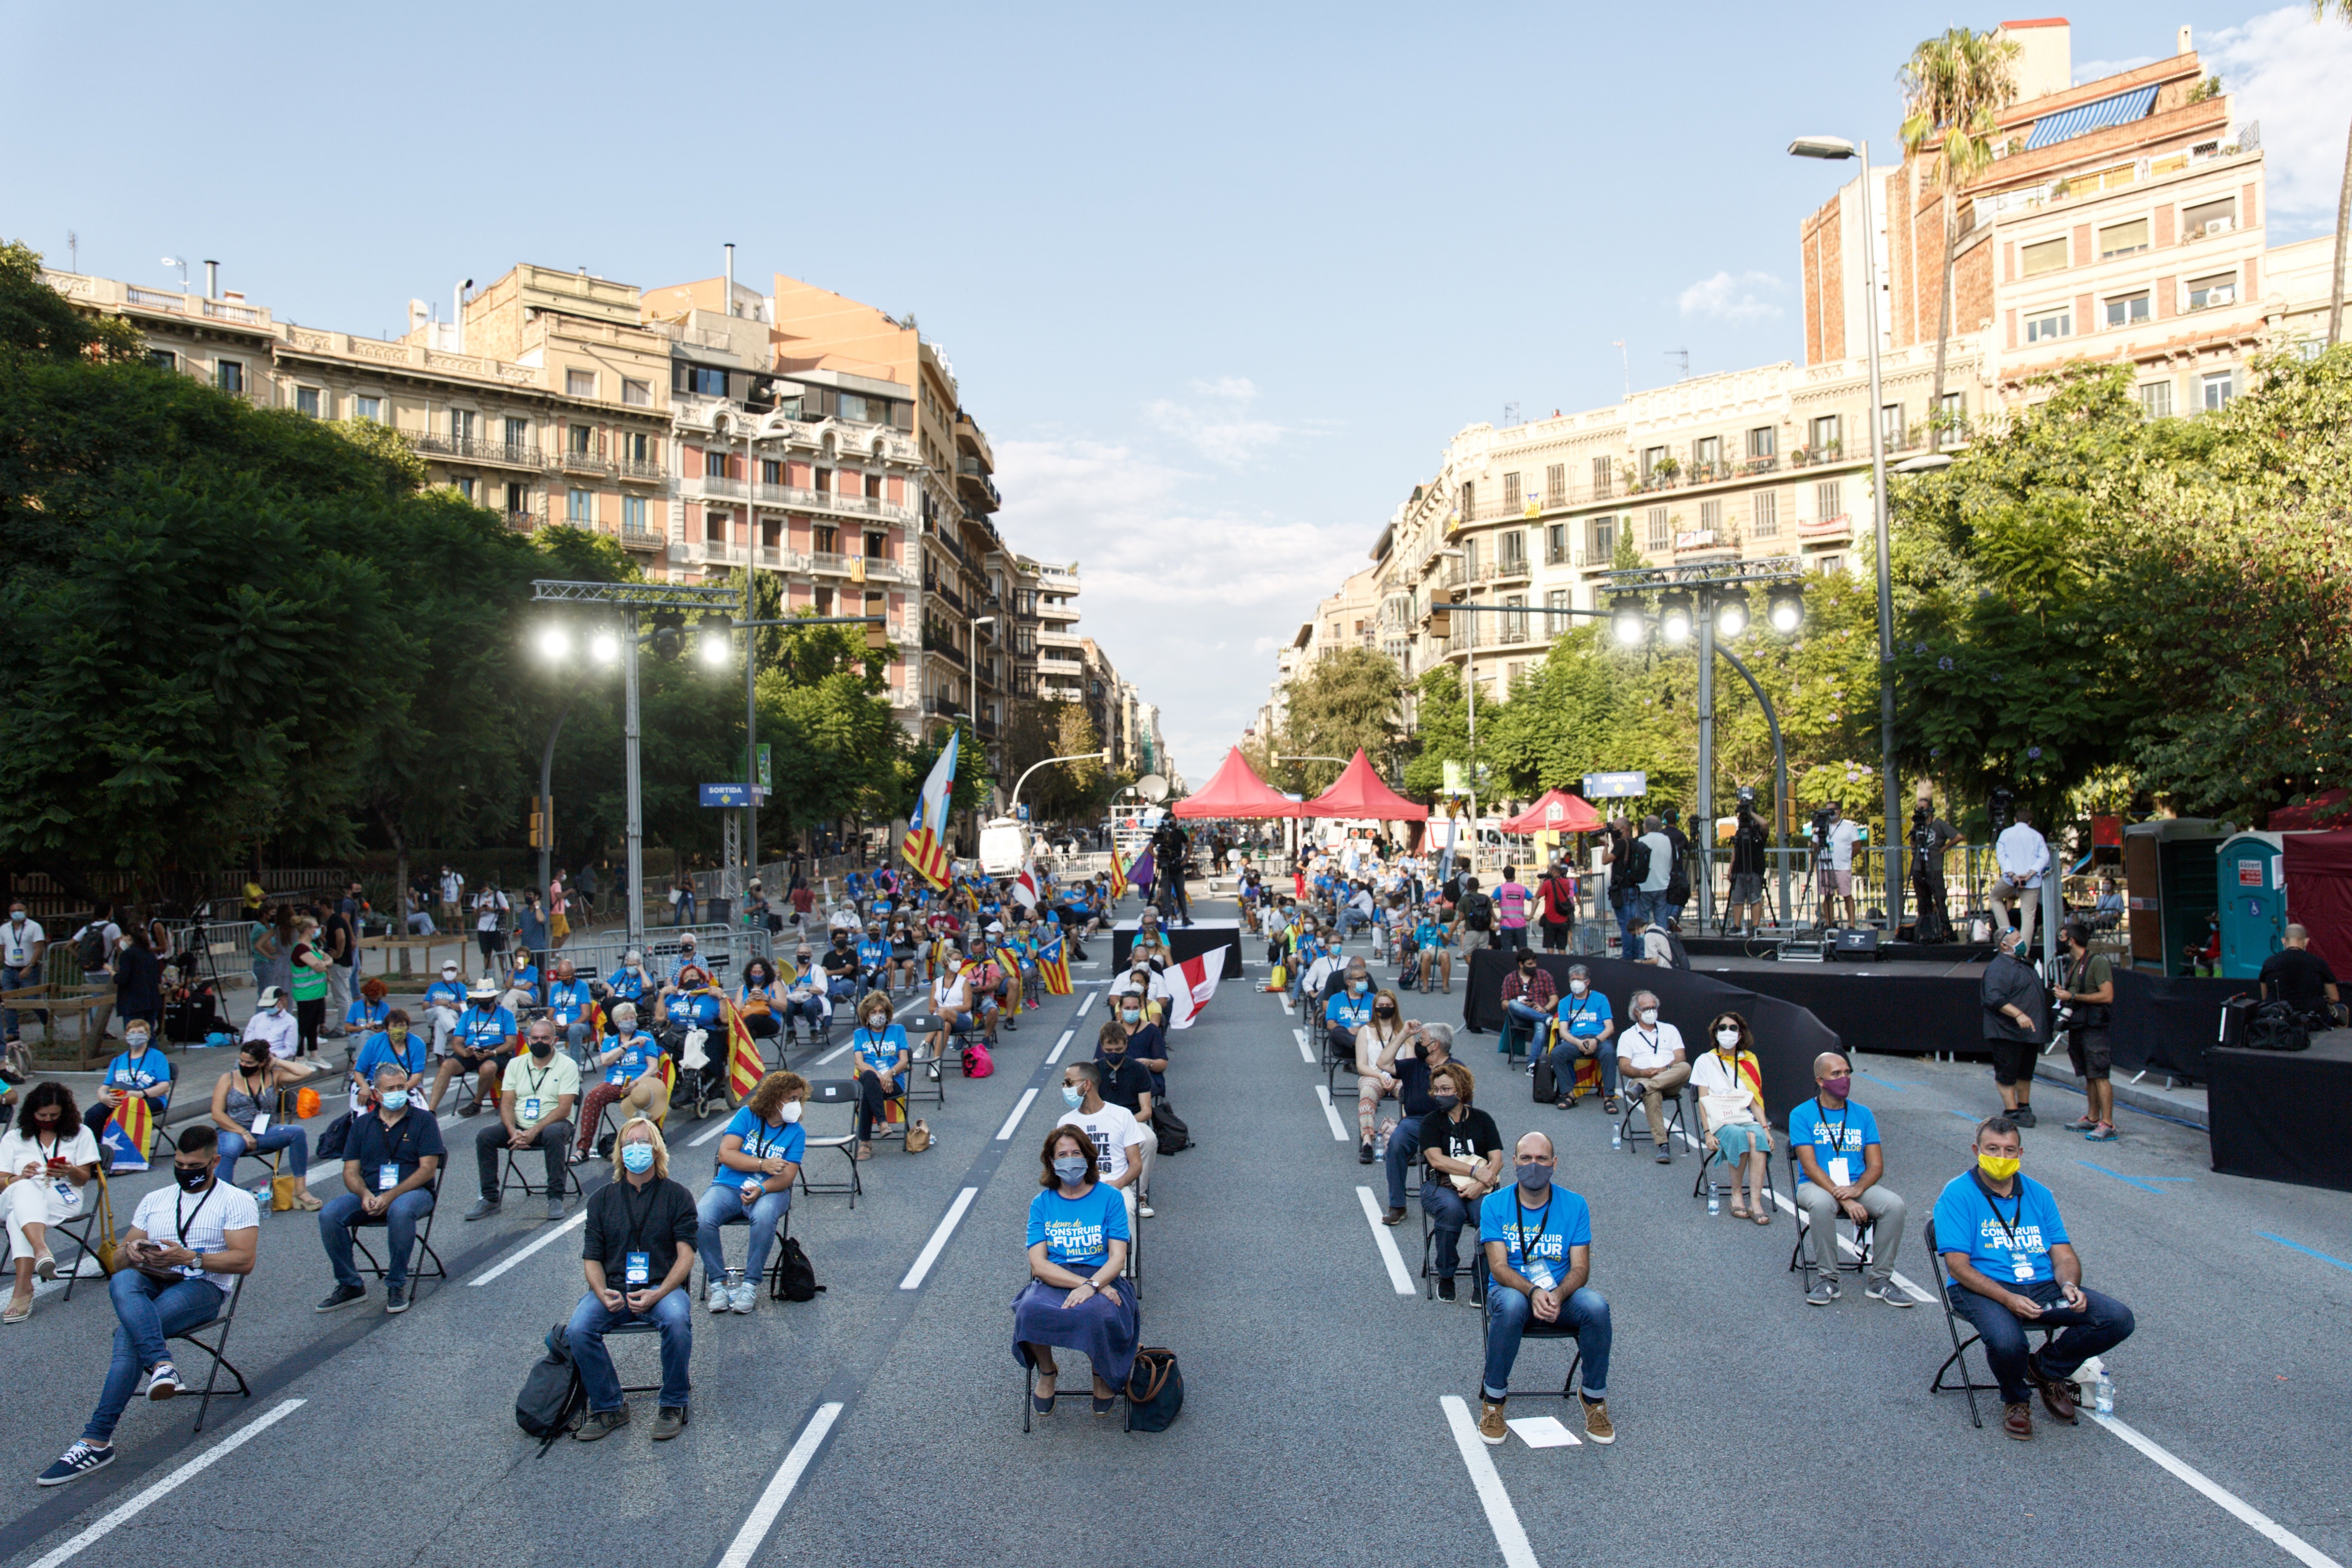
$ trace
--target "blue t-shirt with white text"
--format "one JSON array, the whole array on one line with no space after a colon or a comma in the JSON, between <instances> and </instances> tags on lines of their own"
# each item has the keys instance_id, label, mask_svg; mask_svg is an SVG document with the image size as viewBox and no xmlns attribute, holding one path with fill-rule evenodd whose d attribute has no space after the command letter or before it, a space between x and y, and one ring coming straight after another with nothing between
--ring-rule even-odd
<instances>
[{"instance_id":1,"label":"blue t-shirt with white text","mask_svg":"<svg viewBox=\"0 0 2352 1568\"><path fill-rule=\"evenodd\" d=\"M1988 1192L1973 1170L1949 1181L1937 1201L1933 1220L1937 1251L1966 1253L1974 1268L2001 1288L2050 1281L2055 1277L2048 1249L2070 1242L2049 1188L2021 1173L2015 1179L2016 1191L2006 1199Z\"/></svg>"},{"instance_id":2,"label":"blue t-shirt with white text","mask_svg":"<svg viewBox=\"0 0 2352 1568\"><path fill-rule=\"evenodd\" d=\"M1351 1031L1360 1030L1369 1026L1373 1016L1374 999L1368 987L1366 993L1360 996L1352 996L1344 990L1329 998L1325 1005L1325 1021L1328 1028L1346 1028Z\"/></svg>"},{"instance_id":3,"label":"blue t-shirt with white text","mask_svg":"<svg viewBox=\"0 0 2352 1568\"><path fill-rule=\"evenodd\" d=\"M1580 998L1564 991L1558 999L1556 1012L1562 1026L1572 1038L1584 1039L1599 1037L1613 1016L1612 1006L1606 995L1597 991L1590 990Z\"/></svg>"},{"instance_id":4,"label":"blue t-shirt with white text","mask_svg":"<svg viewBox=\"0 0 2352 1568\"><path fill-rule=\"evenodd\" d=\"M1551 1289L1568 1278L1572 1247L1592 1244L1589 1204L1579 1194L1556 1184L1549 1190L1548 1202L1522 1209L1519 1187L1514 1183L1485 1197L1480 1207L1480 1243L1503 1242L1508 1266L1540 1289Z\"/></svg>"},{"instance_id":5,"label":"blue t-shirt with white text","mask_svg":"<svg viewBox=\"0 0 2352 1568\"><path fill-rule=\"evenodd\" d=\"M1041 1191L1033 1199L1028 1218L1026 1247L1045 1243L1047 1261L1076 1272L1087 1275L1106 1262L1110 1240L1128 1241L1130 1235L1122 1191L1098 1180L1078 1199L1065 1198L1056 1188Z\"/></svg>"},{"instance_id":6,"label":"blue t-shirt with white text","mask_svg":"<svg viewBox=\"0 0 2352 1568\"><path fill-rule=\"evenodd\" d=\"M1831 1160L1843 1157L1846 1163L1845 1184L1860 1180L1864 1172L1866 1148L1881 1142L1874 1114L1865 1107L1850 1101L1838 1111L1825 1113L1818 1100L1803 1101L1790 1110L1787 1127L1791 1150L1810 1142L1822 1171L1839 1185ZM1810 1181L1801 1160L1796 1162L1800 1185Z\"/></svg>"},{"instance_id":7,"label":"blue t-shirt with white text","mask_svg":"<svg viewBox=\"0 0 2352 1568\"><path fill-rule=\"evenodd\" d=\"M806 1133L799 1122L769 1123L761 1121L747 1105L738 1110L724 1130L721 1137L730 1134L740 1137L742 1153L755 1159L780 1159L798 1163L805 1149ZM713 1184L738 1185L749 1174L722 1165L714 1173Z\"/></svg>"},{"instance_id":8,"label":"blue t-shirt with white text","mask_svg":"<svg viewBox=\"0 0 2352 1568\"><path fill-rule=\"evenodd\" d=\"M605 1081L614 1084L626 1084L644 1075L647 1068L656 1063L664 1053L650 1035L639 1032L615 1041L621 1056L605 1069Z\"/></svg>"}]
</instances>

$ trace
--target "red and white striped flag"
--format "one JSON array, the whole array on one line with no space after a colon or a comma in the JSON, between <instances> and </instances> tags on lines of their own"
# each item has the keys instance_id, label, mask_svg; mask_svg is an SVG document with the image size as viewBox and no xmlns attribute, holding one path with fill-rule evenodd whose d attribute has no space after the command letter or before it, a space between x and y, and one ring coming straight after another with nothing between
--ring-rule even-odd
<instances>
[{"instance_id":1,"label":"red and white striped flag","mask_svg":"<svg viewBox=\"0 0 2352 1568\"><path fill-rule=\"evenodd\" d=\"M1181 963L1169 974L1171 988L1171 1026L1175 1028L1189 1028L1213 996L1223 967L1225 947L1222 946Z\"/></svg>"}]
</instances>

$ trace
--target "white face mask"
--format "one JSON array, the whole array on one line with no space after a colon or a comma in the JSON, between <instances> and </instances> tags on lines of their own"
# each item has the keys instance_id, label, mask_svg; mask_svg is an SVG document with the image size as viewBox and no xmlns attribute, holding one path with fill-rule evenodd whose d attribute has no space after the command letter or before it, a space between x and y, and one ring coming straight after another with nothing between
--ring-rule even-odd
<instances>
[{"instance_id":1,"label":"white face mask","mask_svg":"<svg viewBox=\"0 0 2352 1568\"><path fill-rule=\"evenodd\" d=\"M1733 1028L1723 1028L1717 1031L1716 1037L1719 1047L1727 1051L1737 1047L1739 1040L1739 1032Z\"/></svg>"},{"instance_id":2,"label":"white face mask","mask_svg":"<svg viewBox=\"0 0 2352 1568\"><path fill-rule=\"evenodd\" d=\"M1657 1011L1654 1008L1646 1008L1642 1010L1638 1016L1640 1024L1645 1027L1654 1027L1657 1021Z\"/></svg>"},{"instance_id":3,"label":"white face mask","mask_svg":"<svg viewBox=\"0 0 2352 1568\"><path fill-rule=\"evenodd\" d=\"M803 1106L802 1101L793 1100L786 1103L782 1109L780 1115L784 1123L797 1123L802 1118Z\"/></svg>"},{"instance_id":4,"label":"white face mask","mask_svg":"<svg viewBox=\"0 0 2352 1568\"><path fill-rule=\"evenodd\" d=\"M1586 994L1589 988L1587 983L1580 981L1571 981L1569 985L1572 994L1579 996Z\"/></svg>"}]
</instances>

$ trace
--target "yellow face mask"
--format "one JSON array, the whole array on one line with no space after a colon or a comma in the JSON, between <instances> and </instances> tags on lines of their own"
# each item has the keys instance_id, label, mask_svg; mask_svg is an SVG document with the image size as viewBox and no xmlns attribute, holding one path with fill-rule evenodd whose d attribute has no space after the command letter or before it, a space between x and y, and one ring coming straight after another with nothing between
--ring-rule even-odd
<instances>
[{"instance_id":1,"label":"yellow face mask","mask_svg":"<svg viewBox=\"0 0 2352 1568\"><path fill-rule=\"evenodd\" d=\"M1994 1181L2007 1181L2017 1173L2021 1163L2018 1157L1979 1154L1978 1166L1987 1177Z\"/></svg>"}]
</instances>

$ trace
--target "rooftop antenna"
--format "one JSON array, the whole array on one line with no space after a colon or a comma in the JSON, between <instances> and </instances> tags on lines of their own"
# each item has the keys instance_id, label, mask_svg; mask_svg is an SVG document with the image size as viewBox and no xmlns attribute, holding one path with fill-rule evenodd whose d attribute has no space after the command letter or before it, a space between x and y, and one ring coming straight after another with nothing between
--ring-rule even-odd
<instances>
[{"instance_id":1,"label":"rooftop antenna","mask_svg":"<svg viewBox=\"0 0 2352 1568\"><path fill-rule=\"evenodd\" d=\"M68 233L69 255L70 258L69 268L72 272L79 273L78 253L79 246L79 233L69 228Z\"/></svg>"},{"instance_id":2,"label":"rooftop antenna","mask_svg":"<svg viewBox=\"0 0 2352 1568\"><path fill-rule=\"evenodd\" d=\"M1520 405L1517 401L1506 403L1503 418L1503 426L1507 428L1515 427L1522 423L1519 413Z\"/></svg>"},{"instance_id":3,"label":"rooftop antenna","mask_svg":"<svg viewBox=\"0 0 2352 1568\"><path fill-rule=\"evenodd\" d=\"M1690 373L1690 361L1689 351L1685 349L1664 352L1664 357L1675 357L1679 359L1681 367L1681 379L1688 379Z\"/></svg>"},{"instance_id":4,"label":"rooftop antenna","mask_svg":"<svg viewBox=\"0 0 2352 1568\"><path fill-rule=\"evenodd\" d=\"M1624 375L1625 396L1629 399L1631 395L1630 374L1630 361L1626 351L1627 347L1625 340L1616 340L1612 345L1621 348L1621 361Z\"/></svg>"}]
</instances>

